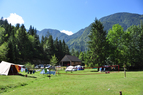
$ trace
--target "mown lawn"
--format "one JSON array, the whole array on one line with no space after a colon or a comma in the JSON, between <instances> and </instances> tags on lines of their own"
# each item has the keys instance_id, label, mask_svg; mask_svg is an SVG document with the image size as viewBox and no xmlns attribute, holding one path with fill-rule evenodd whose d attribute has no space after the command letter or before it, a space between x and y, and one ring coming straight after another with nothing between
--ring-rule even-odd
<instances>
[{"instance_id":1,"label":"mown lawn","mask_svg":"<svg viewBox=\"0 0 143 95\"><path fill-rule=\"evenodd\" d=\"M143 95L143 71L137 72L128 72L126 73L127 77L125 79L124 74L124 72L112 72L109 74L94 72L94 70L83 70L85 71L68 72L66 73L65 71L61 71L59 72L63 74L53 76L53 74L50 80L47 76L48 75L43 75L38 72L35 74L31 74L33 75L28 74L28 77L18 76L0 76L0 85L4 86L13 85L17 85L19 86L12 87L5 90L5 92L1 92L1 94L0 95L43 95L119 95L119 91L122 91L122 94L125 95ZM27 73L21 73L25 75ZM32 78L35 77L37 78ZM24 84L26 85L21 85Z\"/></svg>"}]
</instances>

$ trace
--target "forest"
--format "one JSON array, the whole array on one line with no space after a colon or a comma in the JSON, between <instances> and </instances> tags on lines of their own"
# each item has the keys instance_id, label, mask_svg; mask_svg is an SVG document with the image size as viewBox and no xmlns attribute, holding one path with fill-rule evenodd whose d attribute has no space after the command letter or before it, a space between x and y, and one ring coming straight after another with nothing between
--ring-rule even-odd
<instances>
[{"instance_id":1,"label":"forest","mask_svg":"<svg viewBox=\"0 0 143 95\"><path fill-rule=\"evenodd\" d=\"M58 60L57 65L63 57L67 54L70 54L79 58L84 63L89 67L108 65L120 65L121 68L125 65L128 69L132 70L132 68L139 70L141 70L143 67L143 22L139 25L133 25L124 30L122 26L118 24L114 24L111 29L107 30L109 31L104 30L103 24L98 20L94 20L96 21L91 25L90 35L88 35L89 39L91 39L87 42L88 46L88 50L86 51L79 52L73 49L71 50L70 51L64 40L62 41L57 38L53 41L52 35L50 35L47 30L47 33L44 37L43 35L40 41L39 39L39 35L37 35L37 30L33 27L31 25L28 31L26 31L24 24L20 25L13 26L6 21L8 20L3 20L1 17L0 24L0 61L5 60L3 61L8 61L14 63L22 64L27 62L31 62L32 64L36 64L43 63L50 64L50 60L54 55Z\"/></svg>"},{"instance_id":2,"label":"forest","mask_svg":"<svg viewBox=\"0 0 143 95\"><path fill-rule=\"evenodd\" d=\"M38 64L43 63L48 64L50 63L50 59L55 55L58 61L58 62L63 58L65 54L70 54L68 47L65 43L65 41L58 40L58 38L55 40L53 40L52 36L47 32L46 37L42 36L42 38L43 39L39 40L39 36L37 34L37 30L33 27L31 25L28 31L26 31L24 24L20 25L21 24L17 24L15 27L10 24L9 24L7 20L3 20L3 18L1 18L0 23L0 61L7 61L13 63L22 64L26 64L24 63L29 62L34 64Z\"/></svg>"},{"instance_id":3,"label":"forest","mask_svg":"<svg viewBox=\"0 0 143 95\"><path fill-rule=\"evenodd\" d=\"M88 50L85 52L81 52L79 55L79 59L81 59L86 65L90 67L108 65L120 65L120 67L123 67L125 65L127 69L132 70L139 70L143 69L143 24L142 20L140 25L133 25L128 28L124 31L123 27L122 26L118 24L114 24L111 29L108 30L108 32L104 30L103 24L98 20L95 20L94 24L93 22L92 24L89 37L90 41L88 41Z\"/></svg>"}]
</instances>

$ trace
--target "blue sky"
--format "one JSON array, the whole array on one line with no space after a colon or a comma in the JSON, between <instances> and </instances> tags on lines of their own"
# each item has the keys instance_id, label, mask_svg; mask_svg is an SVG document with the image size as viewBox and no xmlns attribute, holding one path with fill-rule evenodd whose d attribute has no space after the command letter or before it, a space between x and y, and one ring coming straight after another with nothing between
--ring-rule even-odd
<instances>
[{"instance_id":1,"label":"blue sky","mask_svg":"<svg viewBox=\"0 0 143 95\"><path fill-rule=\"evenodd\" d=\"M46 28L55 29L65 32L70 35L77 32L81 29L86 27L93 22L94 22L95 18L99 19L105 16L106 16L119 12L124 12L135 13L143 15L143 0L0 0L0 17L5 17L3 18L8 19L8 21L14 25L17 23L24 24L27 29L29 29L30 25L34 26L36 29L41 31L41 30Z\"/></svg>"}]
</instances>

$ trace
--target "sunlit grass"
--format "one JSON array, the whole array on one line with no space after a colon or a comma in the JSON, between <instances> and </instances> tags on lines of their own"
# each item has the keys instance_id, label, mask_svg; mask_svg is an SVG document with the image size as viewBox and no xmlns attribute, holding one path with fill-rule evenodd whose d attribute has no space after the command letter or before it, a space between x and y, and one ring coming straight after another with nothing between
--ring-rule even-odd
<instances>
[{"instance_id":1,"label":"sunlit grass","mask_svg":"<svg viewBox=\"0 0 143 95\"><path fill-rule=\"evenodd\" d=\"M0 84L1 82L3 84L1 81L2 80L6 79L8 80L12 82L15 78L15 80L14 84L19 83L27 83L28 85L23 86L19 86L15 88L11 88L6 91L7 92L2 93L2 95L31 95L29 94L36 95L119 95L119 91L122 91L123 95L142 95L143 93L143 72L127 72L127 76L125 79L124 74L124 72L118 72L107 74L103 73L99 74L101 72L90 72L92 71L91 69L89 70L70 72L60 71L60 73L65 73L63 74L52 75L51 79L48 78L47 75L39 74L40 72L31 75L37 77L37 78L24 77L20 76L1 76L3 77L2 79L0 75ZM9 83L5 83L4 85L9 85L10 82ZM92 75L87 75L88 73ZM27 75L30 76L30 75L31 74ZM77 75L80 74L82 75ZM9 77L8 79L6 78Z\"/></svg>"}]
</instances>

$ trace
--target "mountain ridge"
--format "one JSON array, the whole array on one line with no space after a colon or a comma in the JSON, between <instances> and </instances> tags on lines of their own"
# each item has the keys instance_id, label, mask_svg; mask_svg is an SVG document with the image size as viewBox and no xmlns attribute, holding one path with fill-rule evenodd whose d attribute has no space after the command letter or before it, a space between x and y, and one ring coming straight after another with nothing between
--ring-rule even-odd
<instances>
[{"instance_id":1,"label":"mountain ridge","mask_svg":"<svg viewBox=\"0 0 143 95\"><path fill-rule=\"evenodd\" d=\"M79 51L86 51L88 49L87 46L87 41L89 41L88 35L89 35L92 23L90 25L82 29L81 29L77 32L72 35L68 36L67 34L63 33L62 34L59 30L55 29L46 29L38 32L39 37L45 36L47 31L52 35L54 40L57 38L60 40L65 40L66 44L68 45L70 50L73 48ZM125 30L132 25L139 25L141 20L143 21L143 15L131 13L125 12L118 12L120 13L116 13L106 16L105 16L99 19L103 25L104 27L104 31L105 29L108 33L109 28L110 30L114 24L120 24L124 29Z\"/></svg>"}]
</instances>

